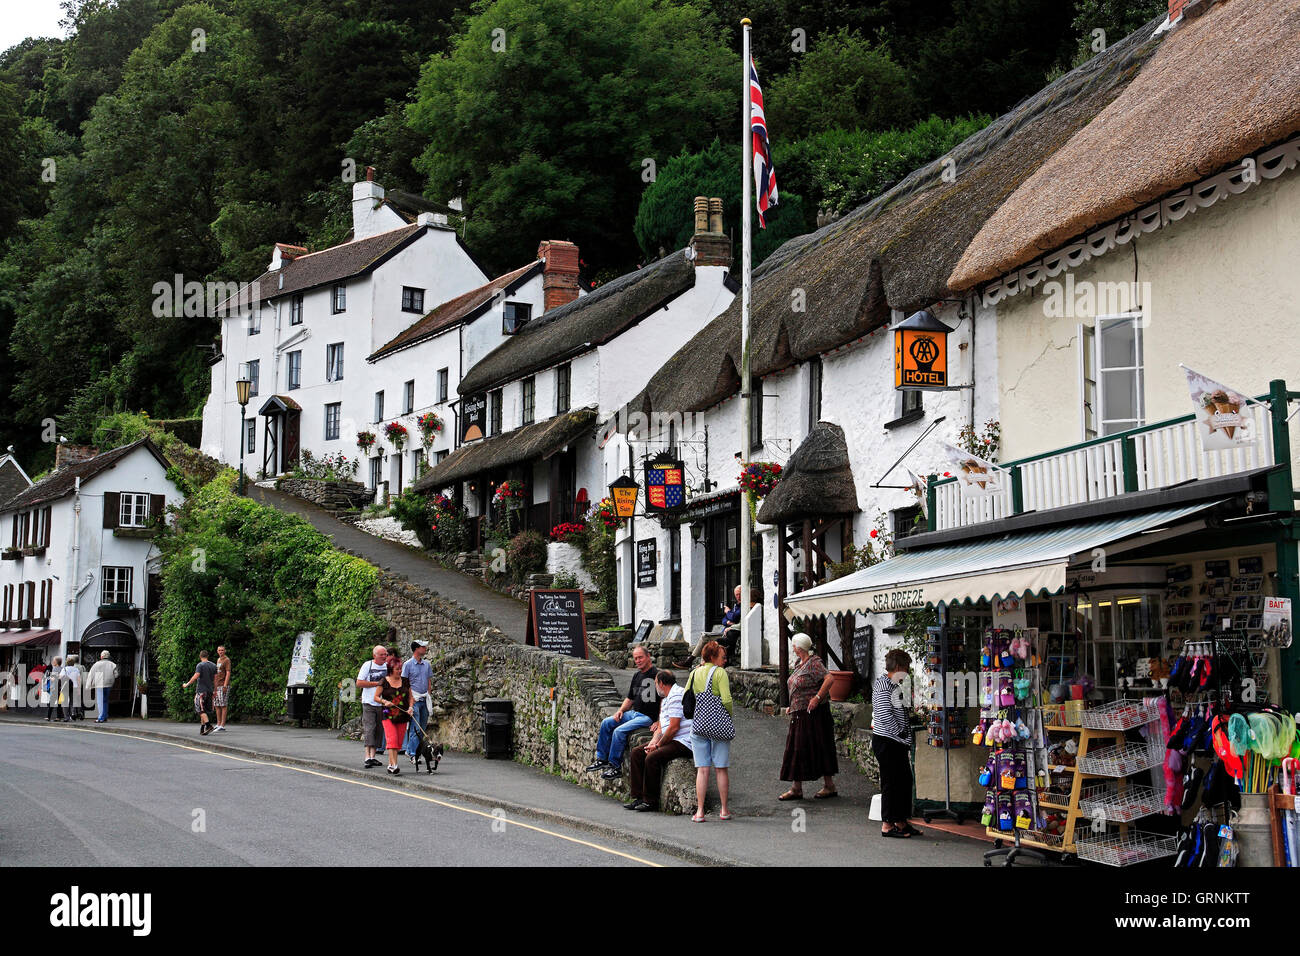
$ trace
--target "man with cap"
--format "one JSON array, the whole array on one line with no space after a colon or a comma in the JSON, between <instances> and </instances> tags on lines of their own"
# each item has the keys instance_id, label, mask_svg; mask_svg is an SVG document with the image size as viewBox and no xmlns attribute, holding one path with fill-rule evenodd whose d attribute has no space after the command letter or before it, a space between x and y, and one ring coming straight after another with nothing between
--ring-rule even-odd
<instances>
[{"instance_id":1,"label":"man with cap","mask_svg":"<svg viewBox=\"0 0 1300 956\"><path fill-rule=\"evenodd\" d=\"M425 729L429 714L429 695L431 676L431 666L425 658L428 644L413 640L411 657L403 664L401 675L409 680L413 703L412 710L412 718L409 724L404 745L405 751L412 763L415 762L421 734Z\"/></svg>"}]
</instances>

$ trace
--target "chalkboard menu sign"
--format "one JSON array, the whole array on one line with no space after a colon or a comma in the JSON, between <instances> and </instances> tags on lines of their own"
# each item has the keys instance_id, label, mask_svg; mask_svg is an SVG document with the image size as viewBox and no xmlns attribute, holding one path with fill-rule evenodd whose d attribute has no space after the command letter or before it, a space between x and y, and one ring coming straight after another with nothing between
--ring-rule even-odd
<instances>
[{"instance_id":1,"label":"chalkboard menu sign","mask_svg":"<svg viewBox=\"0 0 1300 956\"><path fill-rule=\"evenodd\" d=\"M657 580L657 549L655 539L651 538L635 542L636 558L637 588L655 587Z\"/></svg>"},{"instance_id":2,"label":"chalkboard menu sign","mask_svg":"<svg viewBox=\"0 0 1300 956\"><path fill-rule=\"evenodd\" d=\"M487 426L487 400L486 393L478 393L464 397L462 402L460 415L461 429L460 439L462 443L478 440L485 437Z\"/></svg>"},{"instance_id":3,"label":"chalkboard menu sign","mask_svg":"<svg viewBox=\"0 0 1300 956\"><path fill-rule=\"evenodd\" d=\"M588 652L585 630L585 614L582 590L532 589L530 592L526 642L543 650L553 651L587 660Z\"/></svg>"},{"instance_id":4,"label":"chalkboard menu sign","mask_svg":"<svg viewBox=\"0 0 1300 956\"><path fill-rule=\"evenodd\" d=\"M634 635L633 642L638 643L644 642L649 636L654 626L653 621L649 619L645 619L640 621Z\"/></svg>"},{"instance_id":5,"label":"chalkboard menu sign","mask_svg":"<svg viewBox=\"0 0 1300 956\"><path fill-rule=\"evenodd\" d=\"M870 623L854 627L853 636L853 654L856 670L859 676L865 679L870 678L873 655L874 629Z\"/></svg>"}]
</instances>

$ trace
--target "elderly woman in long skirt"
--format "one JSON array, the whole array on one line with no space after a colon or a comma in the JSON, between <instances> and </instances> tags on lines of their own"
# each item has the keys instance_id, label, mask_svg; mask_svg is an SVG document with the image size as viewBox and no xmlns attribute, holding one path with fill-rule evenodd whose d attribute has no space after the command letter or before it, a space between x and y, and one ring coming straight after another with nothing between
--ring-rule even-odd
<instances>
[{"instance_id":1,"label":"elderly woman in long skirt","mask_svg":"<svg viewBox=\"0 0 1300 956\"><path fill-rule=\"evenodd\" d=\"M791 640L797 662L788 679L790 721L780 779L791 783L790 788L777 799L784 801L804 799L802 781L823 778L824 786L814 795L814 799L828 799L838 796L833 777L838 772L833 723L829 701L829 693L832 677L822 660L812 652L812 639L805 634L797 633Z\"/></svg>"}]
</instances>

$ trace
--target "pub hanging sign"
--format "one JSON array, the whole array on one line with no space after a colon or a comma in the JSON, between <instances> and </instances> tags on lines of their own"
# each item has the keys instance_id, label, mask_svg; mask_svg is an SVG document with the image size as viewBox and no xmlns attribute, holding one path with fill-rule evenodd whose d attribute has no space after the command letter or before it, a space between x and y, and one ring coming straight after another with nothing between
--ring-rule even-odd
<instances>
[{"instance_id":1,"label":"pub hanging sign","mask_svg":"<svg viewBox=\"0 0 1300 956\"><path fill-rule=\"evenodd\" d=\"M947 361L947 336L952 330L926 310L922 310L893 327L894 338L896 390L941 390L948 388Z\"/></svg>"},{"instance_id":2,"label":"pub hanging sign","mask_svg":"<svg viewBox=\"0 0 1300 956\"><path fill-rule=\"evenodd\" d=\"M671 514L681 509L685 504L684 466L681 461L660 461L646 465L646 510L647 514L662 513Z\"/></svg>"}]
</instances>

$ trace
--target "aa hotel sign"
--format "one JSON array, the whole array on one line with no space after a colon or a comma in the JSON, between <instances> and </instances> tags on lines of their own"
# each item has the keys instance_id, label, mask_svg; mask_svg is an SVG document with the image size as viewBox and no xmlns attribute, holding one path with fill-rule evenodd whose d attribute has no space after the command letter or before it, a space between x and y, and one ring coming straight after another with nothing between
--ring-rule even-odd
<instances>
[{"instance_id":1,"label":"aa hotel sign","mask_svg":"<svg viewBox=\"0 0 1300 956\"><path fill-rule=\"evenodd\" d=\"M948 388L947 364L947 335L951 330L927 311L922 310L894 327L896 388L923 390Z\"/></svg>"}]
</instances>

